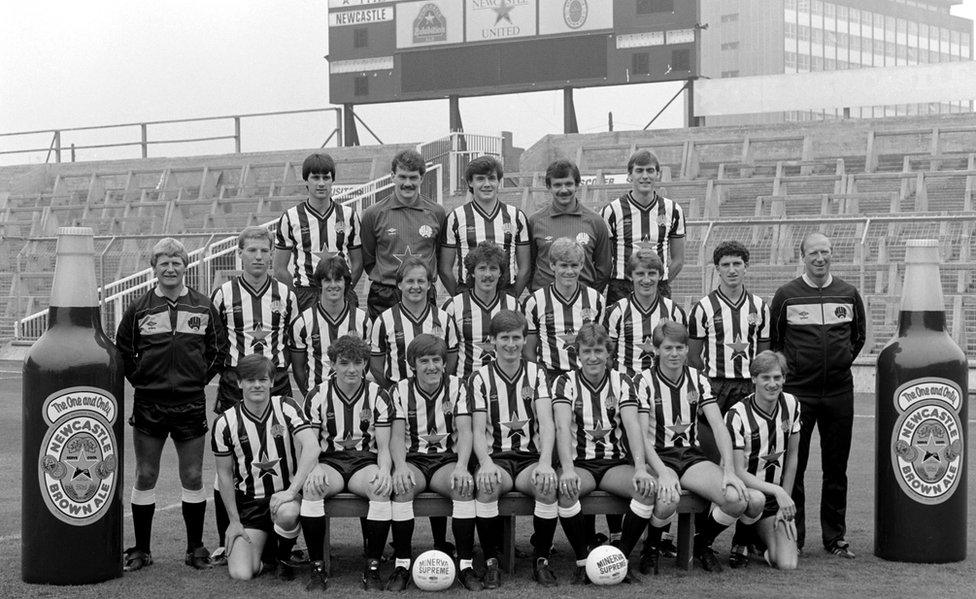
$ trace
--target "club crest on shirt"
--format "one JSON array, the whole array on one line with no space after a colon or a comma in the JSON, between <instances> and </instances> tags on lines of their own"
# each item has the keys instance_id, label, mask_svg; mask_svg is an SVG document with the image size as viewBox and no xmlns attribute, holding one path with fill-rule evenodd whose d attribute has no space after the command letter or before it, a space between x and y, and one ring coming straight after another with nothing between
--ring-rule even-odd
<instances>
[{"instance_id":1,"label":"club crest on shirt","mask_svg":"<svg viewBox=\"0 0 976 599\"><path fill-rule=\"evenodd\" d=\"M434 235L433 228L426 224L419 227L418 232L421 237L426 238L430 238Z\"/></svg>"},{"instance_id":2,"label":"club crest on shirt","mask_svg":"<svg viewBox=\"0 0 976 599\"><path fill-rule=\"evenodd\" d=\"M657 220L658 226L662 227L666 227L668 224L668 219L666 214L662 214L660 215L659 215Z\"/></svg>"},{"instance_id":3,"label":"club crest on shirt","mask_svg":"<svg viewBox=\"0 0 976 599\"><path fill-rule=\"evenodd\" d=\"M577 411L582 411L583 409L583 402L582 398L577 397L574 401L573 406L574 410Z\"/></svg>"},{"instance_id":4,"label":"club crest on shirt","mask_svg":"<svg viewBox=\"0 0 976 599\"><path fill-rule=\"evenodd\" d=\"M697 404L700 398L700 392L695 388L693 387L689 389L687 396L689 404Z\"/></svg>"},{"instance_id":5,"label":"club crest on shirt","mask_svg":"<svg viewBox=\"0 0 976 599\"><path fill-rule=\"evenodd\" d=\"M275 300L270 303L270 308L273 313L281 313L283 310L283 303L279 300Z\"/></svg>"},{"instance_id":6,"label":"club crest on shirt","mask_svg":"<svg viewBox=\"0 0 976 599\"><path fill-rule=\"evenodd\" d=\"M528 401L534 399L534 390L529 386L527 385L522 387L521 392L521 396L524 401Z\"/></svg>"},{"instance_id":7,"label":"club crest on shirt","mask_svg":"<svg viewBox=\"0 0 976 599\"><path fill-rule=\"evenodd\" d=\"M442 327L438 324L434 324L432 328L431 334L435 335L436 336L440 336L444 334L444 331Z\"/></svg>"},{"instance_id":8,"label":"club crest on shirt","mask_svg":"<svg viewBox=\"0 0 976 599\"><path fill-rule=\"evenodd\" d=\"M749 325L755 325L759 322L759 318L757 314L755 313L750 313L747 317L747 321Z\"/></svg>"},{"instance_id":9,"label":"club crest on shirt","mask_svg":"<svg viewBox=\"0 0 976 599\"><path fill-rule=\"evenodd\" d=\"M605 394L607 395L604 398L604 407L608 410L616 410L618 403L618 397L613 392Z\"/></svg>"},{"instance_id":10,"label":"club crest on shirt","mask_svg":"<svg viewBox=\"0 0 976 599\"><path fill-rule=\"evenodd\" d=\"M334 224L334 229L337 233L341 233L345 232L346 227L346 223L343 221L336 221Z\"/></svg>"},{"instance_id":11,"label":"club crest on shirt","mask_svg":"<svg viewBox=\"0 0 976 599\"><path fill-rule=\"evenodd\" d=\"M596 311L593 309L588 307L581 310L581 315L584 320L593 320L596 315Z\"/></svg>"},{"instance_id":12,"label":"club crest on shirt","mask_svg":"<svg viewBox=\"0 0 976 599\"><path fill-rule=\"evenodd\" d=\"M842 306L840 306L835 309L834 313L837 318L845 318L847 315L847 311L846 307Z\"/></svg>"},{"instance_id":13,"label":"club crest on shirt","mask_svg":"<svg viewBox=\"0 0 976 599\"><path fill-rule=\"evenodd\" d=\"M581 245L587 245L590 240L590 236L585 232L579 232L576 237L576 241Z\"/></svg>"},{"instance_id":14,"label":"club crest on shirt","mask_svg":"<svg viewBox=\"0 0 976 599\"><path fill-rule=\"evenodd\" d=\"M369 408L363 407L360 412L359 417L360 421L364 422L368 422L371 418L372 414Z\"/></svg>"},{"instance_id":15,"label":"club crest on shirt","mask_svg":"<svg viewBox=\"0 0 976 599\"><path fill-rule=\"evenodd\" d=\"M279 423L272 425L270 430L273 437L278 438L282 438L284 435L285 427Z\"/></svg>"},{"instance_id":16,"label":"club crest on shirt","mask_svg":"<svg viewBox=\"0 0 976 599\"><path fill-rule=\"evenodd\" d=\"M455 406L454 399L449 396L445 396L445 397L441 403L441 407L442 411L446 416L452 413Z\"/></svg>"},{"instance_id":17,"label":"club crest on shirt","mask_svg":"<svg viewBox=\"0 0 976 599\"><path fill-rule=\"evenodd\" d=\"M785 421L781 422L781 429L784 434L789 435L791 432L791 428L792 428L789 422L788 421Z\"/></svg>"}]
</instances>

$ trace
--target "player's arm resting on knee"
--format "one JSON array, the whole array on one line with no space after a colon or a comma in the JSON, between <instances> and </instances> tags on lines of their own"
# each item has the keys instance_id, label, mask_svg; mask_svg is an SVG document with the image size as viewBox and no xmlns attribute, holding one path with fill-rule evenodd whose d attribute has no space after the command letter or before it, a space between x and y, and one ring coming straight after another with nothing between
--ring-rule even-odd
<instances>
[{"instance_id":1,"label":"player's arm resting on knee","mask_svg":"<svg viewBox=\"0 0 976 599\"><path fill-rule=\"evenodd\" d=\"M557 452L561 469L559 480L559 491L570 496L578 495L580 481L574 467L571 433L572 415L572 403L558 402L553 405L553 412L555 427Z\"/></svg>"},{"instance_id":2,"label":"player's arm resting on knee","mask_svg":"<svg viewBox=\"0 0 976 599\"><path fill-rule=\"evenodd\" d=\"M638 409L636 405L625 405L620 407L620 415L626 434L629 452L634 466L633 485L635 490L643 497L648 497L654 493L654 479L649 471L645 460L643 436L640 426L638 414Z\"/></svg>"},{"instance_id":3,"label":"player's arm resting on knee","mask_svg":"<svg viewBox=\"0 0 976 599\"><path fill-rule=\"evenodd\" d=\"M454 421L454 426L457 433L457 440L454 448L457 455L457 463L451 478L452 489L457 489L463 494L468 494L474 492L474 478L469 474L468 466L472 451L473 441L472 418L470 414L456 414Z\"/></svg>"},{"instance_id":4,"label":"player's arm resting on knee","mask_svg":"<svg viewBox=\"0 0 976 599\"><path fill-rule=\"evenodd\" d=\"M316 428L306 428L294 434L294 441L299 455L295 471L288 487L273 494L270 500L270 506L272 514L283 504L294 501L303 487L311 471L318 465L319 449L319 442Z\"/></svg>"},{"instance_id":5,"label":"player's arm resting on knee","mask_svg":"<svg viewBox=\"0 0 976 599\"><path fill-rule=\"evenodd\" d=\"M404 418L396 418L391 427L390 454L393 470L393 494L401 494L406 492L414 486L413 476L406 462L406 423Z\"/></svg>"},{"instance_id":6,"label":"player's arm resting on knee","mask_svg":"<svg viewBox=\"0 0 976 599\"><path fill-rule=\"evenodd\" d=\"M455 247L446 247L442 246L439 251L438 268L439 277L446 289L449 297L456 294L458 282L455 277L453 270L457 257L458 249Z\"/></svg>"},{"instance_id":7,"label":"player's arm resting on knee","mask_svg":"<svg viewBox=\"0 0 976 599\"><path fill-rule=\"evenodd\" d=\"M545 388L544 374L540 372L537 384L537 396L534 403L534 411L539 430L539 459L533 477L533 482L547 495L555 490L556 480L555 470L552 465L552 458L556 435L551 400Z\"/></svg>"},{"instance_id":8,"label":"player's arm resting on knee","mask_svg":"<svg viewBox=\"0 0 976 599\"><path fill-rule=\"evenodd\" d=\"M741 478L736 474L732 443L727 429L720 412L718 405L713 401L703 405L702 410L713 433L715 442L720 454L720 465L723 472L722 491L729 486L733 487L742 499L747 499L746 487Z\"/></svg>"},{"instance_id":9,"label":"player's arm resting on knee","mask_svg":"<svg viewBox=\"0 0 976 599\"><path fill-rule=\"evenodd\" d=\"M392 425L375 427L375 435L377 463L377 472L371 484L373 485L373 491L380 496L388 496L392 491L392 461L390 449Z\"/></svg>"},{"instance_id":10,"label":"player's arm resting on knee","mask_svg":"<svg viewBox=\"0 0 976 599\"><path fill-rule=\"evenodd\" d=\"M235 544L239 539L249 543L251 542L241 522L236 502L234 478L233 474L234 460L233 455L216 455L215 459L221 499L225 507L229 524L224 538L219 541L224 544L228 556L232 553Z\"/></svg>"},{"instance_id":11,"label":"player's arm resting on knee","mask_svg":"<svg viewBox=\"0 0 976 599\"><path fill-rule=\"evenodd\" d=\"M476 482L477 490L491 493L496 485L501 482L501 476L497 466L493 462L488 451L489 442L486 434L487 422L487 410L476 408L471 417L473 452L479 463Z\"/></svg>"},{"instance_id":12,"label":"player's arm resting on knee","mask_svg":"<svg viewBox=\"0 0 976 599\"><path fill-rule=\"evenodd\" d=\"M681 492L680 481L675 471L665 465L658 455L654 445L653 434L654 426L653 422L654 418L652 409L651 413L641 411L638 415L638 422L641 429L641 437L644 449L645 462L657 477L657 491L659 500L668 503L675 503L679 501Z\"/></svg>"},{"instance_id":13,"label":"player's arm resting on knee","mask_svg":"<svg viewBox=\"0 0 976 599\"><path fill-rule=\"evenodd\" d=\"M682 269L685 262L685 237L671 237L669 241L669 259L667 267L669 281L674 280L678 275Z\"/></svg>"},{"instance_id":14,"label":"player's arm resting on knee","mask_svg":"<svg viewBox=\"0 0 976 599\"><path fill-rule=\"evenodd\" d=\"M351 278L349 287L354 288L356 287L363 273L363 261L361 248L358 247L353 249L348 250L348 256L351 274Z\"/></svg>"},{"instance_id":15,"label":"player's arm resting on knee","mask_svg":"<svg viewBox=\"0 0 976 599\"><path fill-rule=\"evenodd\" d=\"M293 277L288 270L288 266L291 256L291 250L276 248L273 257L273 274L275 279L285 284L290 288L294 287Z\"/></svg>"}]
</instances>

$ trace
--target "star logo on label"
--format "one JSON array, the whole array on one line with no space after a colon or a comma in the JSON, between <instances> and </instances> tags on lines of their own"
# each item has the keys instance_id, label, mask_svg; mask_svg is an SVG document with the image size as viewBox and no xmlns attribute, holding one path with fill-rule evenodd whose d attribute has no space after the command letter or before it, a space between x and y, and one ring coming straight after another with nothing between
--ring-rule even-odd
<instances>
[{"instance_id":1,"label":"star logo on label","mask_svg":"<svg viewBox=\"0 0 976 599\"><path fill-rule=\"evenodd\" d=\"M280 458L276 458L258 462L257 460L252 464L260 470L258 477L262 478L266 476L276 476L277 474L274 469L276 465L280 462Z\"/></svg>"},{"instance_id":2,"label":"star logo on label","mask_svg":"<svg viewBox=\"0 0 976 599\"><path fill-rule=\"evenodd\" d=\"M340 445L346 450L353 450L361 441L363 437L359 436L354 437L352 434L352 431L347 431L344 437L340 442Z\"/></svg>"},{"instance_id":3,"label":"star logo on label","mask_svg":"<svg viewBox=\"0 0 976 599\"><path fill-rule=\"evenodd\" d=\"M760 456L764 463L762 467L765 470L776 467L778 463L779 458L783 455L784 451L780 451L776 452L772 452L768 454Z\"/></svg>"},{"instance_id":4,"label":"star logo on label","mask_svg":"<svg viewBox=\"0 0 976 599\"><path fill-rule=\"evenodd\" d=\"M508 437L510 438L516 435L520 435L524 432L524 428L528 421L529 420L519 420L517 412L513 411L510 417L510 421L500 423L509 430Z\"/></svg>"},{"instance_id":5,"label":"star logo on label","mask_svg":"<svg viewBox=\"0 0 976 599\"><path fill-rule=\"evenodd\" d=\"M426 435L420 435L420 438L424 440L428 445L440 445L441 443L447 436L446 434L431 433Z\"/></svg>"},{"instance_id":6,"label":"star logo on label","mask_svg":"<svg viewBox=\"0 0 976 599\"><path fill-rule=\"evenodd\" d=\"M688 432L691 426L691 423L684 423L679 417L673 425L665 427L672 432L674 440L682 439L689 442Z\"/></svg>"},{"instance_id":7,"label":"star logo on label","mask_svg":"<svg viewBox=\"0 0 976 599\"><path fill-rule=\"evenodd\" d=\"M265 345L265 341L266 337L270 334L270 331L265 331L262 325L258 324L254 328L251 332L250 335L252 339L251 346L252 348Z\"/></svg>"},{"instance_id":8,"label":"star logo on label","mask_svg":"<svg viewBox=\"0 0 976 599\"><path fill-rule=\"evenodd\" d=\"M741 338L736 338L738 339L734 342L725 343L726 347L730 348L732 351L731 359L734 359L738 356L745 358L749 357L746 352L750 345L746 342L741 341Z\"/></svg>"},{"instance_id":9,"label":"star logo on label","mask_svg":"<svg viewBox=\"0 0 976 599\"><path fill-rule=\"evenodd\" d=\"M597 420L594 427L591 429L586 429L585 432L592 440L597 441L603 440L610 431L610 429L603 428L603 424L601 420Z\"/></svg>"},{"instance_id":10,"label":"star logo on label","mask_svg":"<svg viewBox=\"0 0 976 599\"><path fill-rule=\"evenodd\" d=\"M512 25L512 21L509 13L510 13L513 7L506 5L505 0L500 0L498 6L492 9L496 12L496 20L494 24L496 25L503 19L507 20Z\"/></svg>"},{"instance_id":11,"label":"star logo on label","mask_svg":"<svg viewBox=\"0 0 976 599\"><path fill-rule=\"evenodd\" d=\"M93 479L90 469L97 465L98 461L90 458L79 455L79 456L74 459L66 459L75 470L71 477L71 482L82 477L89 480Z\"/></svg>"},{"instance_id":12,"label":"star logo on label","mask_svg":"<svg viewBox=\"0 0 976 599\"><path fill-rule=\"evenodd\" d=\"M402 264L407 258L412 257L424 258L423 254L416 254L412 252L410 246L408 245L403 253L392 255Z\"/></svg>"},{"instance_id":13,"label":"star logo on label","mask_svg":"<svg viewBox=\"0 0 976 599\"><path fill-rule=\"evenodd\" d=\"M650 336L646 336L638 347L642 350L641 351L639 358L648 357L654 358L655 353L655 349L653 343L653 338Z\"/></svg>"},{"instance_id":14,"label":"star logo on label","mask_svg":"<svg viewBox=\"0 0 976 599\"><path fill-rule=\"evenodd\" d=\"M569 349L574 347L576 339L576 333L566 333L555 335L563 344L562 349Z\"/></svg>"},{"instance_id":15,"label":"star logo on label","mask_svg":"<svg viewBox=\"0 0 976 599\"><path fill-rule=\"evenodd\" d=\"M915 446L923 452L922 462L933 460L937 462L942 462L947 443L936 438L935 434L930 434L925 442L920 441Z\"/></svg>"},{"instance_id":16,"label":"star logo on label","mask_svg":"<svg viewBox=\"0 0 976 599\"><path fill-rule=\"evenodd\" d=\"M643 236L645 237L640 241L632 244L635 250L656 250L655 244L649 240L647 236Z\"/></svg>"}]
</instances>

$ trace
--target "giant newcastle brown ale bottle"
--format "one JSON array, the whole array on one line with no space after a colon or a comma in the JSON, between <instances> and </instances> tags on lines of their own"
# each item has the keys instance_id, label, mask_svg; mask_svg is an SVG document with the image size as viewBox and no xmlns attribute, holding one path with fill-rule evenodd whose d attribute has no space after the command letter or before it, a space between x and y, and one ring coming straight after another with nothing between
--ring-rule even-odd
<instances>
[{"instance_id":1,"label":"giant newcastle brown ale bottle","mask_svg":"<svg viewBox=\"0 0 976 599\"><path fill-rule=\"evenodd\" d=\"M967 361L965 356L946 331L946 319L939 269L939 243L935 240L916 240L907 242L906 265L898 335L883 350L878 358L877 383L875 525L875 554L886 560L935 563L961 561L966 558L967 520Z\"/></svg>"},{"instance_id":2,"label":"giant newcastle brown ale bottle","mask_svg":"<svg viewBox=\"0 0 976 599\"><path fill-rule=\"evenodd\" d=\"M86 584L122 576L122 507L120 499L123 461L123 379L121 357L101 328L94 268L94 248L91 228L68 227L59 229L56 269L52 289L47 331L29 350L23 369L22 546L22 579L28 583Z\"/></svg>"}]
</instances>

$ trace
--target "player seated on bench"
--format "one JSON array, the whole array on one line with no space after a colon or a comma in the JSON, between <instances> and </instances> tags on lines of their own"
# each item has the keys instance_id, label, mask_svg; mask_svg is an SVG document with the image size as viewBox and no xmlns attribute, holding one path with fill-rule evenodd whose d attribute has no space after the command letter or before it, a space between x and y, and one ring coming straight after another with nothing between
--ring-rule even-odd
<instances>
[{"instance_id":1,"label":"player seated on bench","mask_svg":"<svg viewBox=\"0 0 976 599\"><path fill-rule=\"evenodd\" d=\"M468 468L472 445L471 417L464 387L456 376L445 374L448 350L443 338L424 333L413 338L406 350L406 357L414 375L400 381L391 394L395 412L390 449L393 461L392 534L395 558L395 568L386 585L386 590L401 591L409 584L414 524L413 498L427 488L453 500L452 528L459 558L462 564L470 564L473 557L475 523L474 480ZM462 582L477 575L469 565L459 569L458 577Z\"/></svg>"},{"instance_id":2,"label":"player seated on bench","mask_svg":"<svg viewBox=\"0 0 976 599\"><path fill-rule=\"evenodd\" d=\"M653 446L666 468L658 474L660 487L671 489L678 493L685 489L698 494L713 503L709 514L695 536L694 554L706 571L722 571L711 545L716 536L735 521L746 510L748 492L741 479L735 474L731 442L707 379L697 370L687 365L688 331L682 323L664 320L653 331L653 341L656 351L656 365L643 372L637 385L638 399L648 412L645 444ZM709 461L698 445L696 426L699 411L704 414L715 435L721 458L721 466ZM664 529L664 523L652 521L642 554L640 569L644 572L657 568L658 554L657 547Z\"/></svg>"},{"instance_id":3,"label":"player seated on bench","mask_svg":"<svg viewBox=\"0 0 976 599\"><path fill-rule=\"evenodd\" d=\"M544 572L541 582L545 587L555 582L548 567L548 559L557 522L556 474L551 462L555 435L549 391L542 368L522 357L528 324L523 316L511 310L502 310L491 318L488 330L495 359L474 372L469 385L475 455L480 464L476 474L476 523L487 566L483 581L466 585L468 589L497 588L501 583L498 557L501 547L501 526L498 519L498 497L514 489L535 499L534 524L535 562L542 561L544 568L534 568L534 573Z\"/></svg>"},{"instance_id":4,"label":"player seated on bench","mask_svg":"<svg viewBox=\"0 0 976 599\"><path fill-rule=\"evenodd\" d=\"M289 397L269 395L276 370L271 360L260 354L251 354L239 360L237 367L238 383L243 393L243 400L222 413L215 421L212 434L212 449L215 456L221 497L229 518L225 541L228 569L231 578L245 580L251 579L262 571L262 553L271 535L277 543L276 556L278 578L292 580L294 573L289 558L299 532L299 515L302 487L316 462L317 440L300 407Z\"/></svg>"},{"instance_id":5,"label":"player seated on bench","mask_svg":"<svg viewBox=\"0 0 976 599\"><path fill-rule=\"evenodd\" d=\"M577 563L571 584L584 584L589 581L586 574L587 542L586 528L581 510L580 498L597 488L632 500L623 520L620 548L626 557L636 544L650 519L655 503L655 481L645 465L643 434L639 424L637 398L630 379L618 371L606 368L612 344L605 327L591 322L581 325L574 342L580 369L561 374L555 380L551 389L559 461L558 514ZM536 580L553 576L536 573Z\"/></svg>"},{"instance_id":6,"label":"player seated on bench","mask_svg":"<svg viewBox=\"0 0 976 599\"><path fill-rule=\"evenodd\" d=\"M733 456L736 472L749 489L749 505L741 520L745 523L757 522L759 536L768 548L765 555L767 562L778 569L791 570L797 568L798 554L796 539L797 532L794 521L796 507L788 489L792 489L796 470L800 431L800 408L796 397L783 391L788 363L782 353L767 351L760 352L750 363L750 374L755 387L755 392L730 408L726 416L726 423L734 447Z\"/></svg>"},{"instance_id":7,"label":"player seated on bench","mask_svg":"<svg viewBox=\"0 0 976 599\"><path fill-rule=\"evenodd\" d=\"M371 351L369 344L356 334L347 334L336 339L328 348L327 354L332 366L333 375L311 389L305 404L305 414L316 432L318 463L308 476L301 506L301 519L311 563L310 579L306 591L325 590L328 583L328 556L323 554L325 527L324 501L344 490L369 500L369 507L365 522L366 544L366 563L363 576L364 587L368 590L382 590L382 584L378 584L378 568L389 531L392 515L390 495L392 488L392 461L389 448L393 410L389 395L376 384L364 379Z\"/></svg>"}]
</instances>

